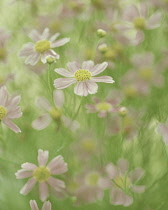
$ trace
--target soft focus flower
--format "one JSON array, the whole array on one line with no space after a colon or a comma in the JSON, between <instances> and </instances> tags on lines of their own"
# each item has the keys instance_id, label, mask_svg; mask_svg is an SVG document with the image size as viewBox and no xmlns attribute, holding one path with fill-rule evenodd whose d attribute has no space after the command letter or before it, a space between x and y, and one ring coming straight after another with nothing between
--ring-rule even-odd
<instances>
[{"instance_id":1,"label":"soft focus flower","mask_svg":"<svg viewBox=\"0 0 168 210\"><path fill-rule=\"evenodd\" d=\"M118 27L125 35L128 39L129 40L130 38L130 43L136 45L140 43L144 40L144 34L143 32L145 29L150 30L157 28L160 26L161 17L161 13L159 12L157 12L148 17L148 9L147 4L143 3L142 3L137 6L133 5L127 6L129 7L124 8L123 15L123 21L124 21L123 25L119 25Z\"/></svg>"},{"instance_id":2,"label":"soft focus flower","mask_svg":"<svg viewBox=\"0 0 168 210\"><path fill-rule=\"evenodd\" d=\"M168 123L165 124L161 123L158 125L158 131L162 137L165 144L168 145Z\"/></svg>"},{"instance_id":3,"label":"soft focus flower","mask_svg":"<svg viewBox=\"0 0 168 210\"><path fill-rule=\"evenodd\" d=\"M42 207L42 210L51 210L51 202L49 201L45 201ZM30 200L30 204L31 210L39 210L38 206L35 200Z\"/></svg>"},{"instance_id":4,"label":"soft focus flower","mask_svg":"<svg viewBox=\"0 0 168 210\"><path fill-rule=\"evenodd\" d=\"M0 29L0 61L5 61L7 56L7 52L6 45L9 38L9 34L3 29Z\"/></svg>"},{"instance_id":5,"label":"soft focus flower","mask_svg":"<svg viewBox=\"0 0 168 210\"><path fill-rule=\"evenodd\" d=\"M2 86L0 89L0 121L4 124L10 129L14 131L16 133L21 132L20 128L11 121L11 120L19 118L23 115L22 114L20 107L18 105L20 101L21 97L19 96L9 96L8 92L5 86Z\"/></svg>"},{"instance_id":6,"label":"soft focus flower","mask_svg":"<svg viewBox=\"0 0 168 210\"><path fill-rule=\"evenodd\" d=\"M0 87L5 86L3 85L7 85L5 84L9 82L9 81L13 81L15 76L15 74L11 73L9 73L5 75L1 75L0 78Z\"/></svg>"},{"instance_id":7,"label":"soft focus flower","mask_svg":"<svg viewBox=\"0 0 168 210\"><path fill-rule=\"evenodd\" d=\"M55 34L49 38L50 35L48 27L47 29L46 27L41 35L38 31L34 30L29 34L29 36L35 43L30 42L24 45L19 54L20 57L27 57L25 61L26 65L27 64L35 65L41 58L41 62L46 63L46 58L49 56L51 56L55 58L55 59L59 59L59 55L51 48L59 47L65 44L70 41L70 38L63 38L57 41L54 40L61 34L57 33Z\"/></svg>"},{"instance_id":8,"label":"soft focus flower","mask_svg":"<svg viewBox=\"0 0 168 210\"><path fill-rule=\"evenodd\" d=\"M62 108L64 103L64 95L62 91L60 90L55 90L53 93L53 99L55 107L51 106L49 102L44 98L42 97L37 100L37 105L40 109L44 111L45 113L41 115L35 120L32 123L32 127L35 129L40 130L44 129L49 126L52 120L56 122L58 126L63 122L64 125L74 131L79 128L79 124L75 121L73 121L69 118L65 116L64 116Z\"/></svg>"},{"instance_id":9,"label":"soft focus flower","mask_svg":"<svg viewBox=\"0 0 168 210\"><path fill-rule=\"evenodd\" d=\"M106 62L104 62L101 64L94 65L94 62L90 60L88 61L83 61L81 69L77 62L69 62L67 65L69 71L63 68L55 69L56 70L54 71L63 76L67 77L69 78L59 78L54 81L54 84L55 88L59 89L63 89L71 85L72 84L77 82L77 84L74 89L74 93L80 96L86 96L89 94L94 94L96 93L98 89L98 84L97 86L96 82L113 83L114 81L111 76L107 76L93 77L96 75L104 71L108 65L108 63Z\"/></svg>"},{"instance_id":10,"label":"soft focus flower","mask_svg":"<svg viewBox=\"0 0 168 210\"><path fill-rule=\"evenodd\" d=\"M129 165L127 160L123 159L119 159L116 166L112 163L109 163L106 167L106 172L110 180L112 180L111 185L110 198L110 202L114 205L119 205L128 206L132 204L133 202L133 197L131 193L132 192L139 193L143 193L145 190L145 186L143 185L137 185L137 181L142 177L144 173L143 169L139 168L136 168L130 172L128 172L128 169Z\"/></svg>"},{"instance_id":11,"label":"soft focus flower","mask_svg":"<svg viewBox=\"0 0 168 210\"><path fill-rule=\"evenodd\" d=\"M108 113L117 112L119 110L118 105L119 101L117 99L108 97L103 101L98 98L95 97L93 98L94 104L90 104L86 105L86 106L88 113L93 113L97 112L99 117L106 117Z\"/></svg>"},{"instance_id":12,"label":"soft focus flower","mask_svg":"<svg viewBox=\"0 0 168 210\"><path fill-rule=\"evenodd\" d=\"M37 181L39 184L39 193L40 199L41 201L45 201L48 197L49 196L49 192L48 185L53 188L56 192L58 192L62 191L65 187L65 185L63 181L52 176L50 175L59 175L64 173L68 170L67 167L67 163L65 163L63 157L60 155L51 160L47 165L48 160L48 156L49 152L39 149L38 152L38 165L40 166L36 166L35 164L27 162L21 165L22 169L18 170L15 174L17 179L22 179L26 178L31 177L28 181L20 191L21 194L26 195L30 192L36 183Z\"/></svg>"}]
</instances>

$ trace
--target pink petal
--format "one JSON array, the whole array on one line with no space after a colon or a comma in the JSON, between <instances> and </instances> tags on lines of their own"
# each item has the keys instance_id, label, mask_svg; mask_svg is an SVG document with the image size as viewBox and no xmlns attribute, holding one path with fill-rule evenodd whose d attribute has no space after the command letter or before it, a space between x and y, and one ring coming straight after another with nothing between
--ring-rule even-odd
<instances>
[{"instance_id":1,"label":"pink petal","mask_svg":"<svg viewBox=\"0 0 168 210\"><path fill-rule=\"evenodd\" d=\"M39 209L35 200L30 200L30 204L31 210L39 210Z\"/></svg>"},{"instance_id":2,"label":"pink petal","mask_svg":"<svg viewBox=\"0 0 168 210\"><path fill-rule=\"evenodd\" d=\"M50 201L45 201L43 205L42 210L51 210L51 205Z\"/></svg>"},{"instance_id":3,"label":"pink petal","mask_svg":"<svg viewBox=\"0 0 168 210\"><path fill-rule=\"evenodd\" d=\"M145 18L146 17L148 13L148 9L147 4L143 3L141 3L140 6L139 11L141 16Z\"/></svg>"},{"instance_id":4,"label":"pink petal","mask_svg":"<svg viewBox=\"0 0 168 210\"><path fill-rule=\"evenodd\" d=\"M92 81L97 82L111 83L114 83L114 81L112 77L108 76L101 76L99 77L92 77Z\"/></svg>"},{"instance_id":5,"label":"pink petal","mask_svg":"<svg viewBox=\"0 0 168 210\"><path fill-rule=\"evenodd\" d=\"M59 108L61 108L63 106L64 102L64 94L62 90L55 90L53 93L53 97L55 106Z\"/></svg>"},{"instance_id":6,"label":"pink petal","mask_svg":"<svg viewBox=\"0 0 168 210\"><path fill-rule=\"evenodd\" d=\"M101 73L102 72L107 68L108 64L107 62L103 62L102 64L98 64L94 66L91 70L92 76L94 76Z\"/></svg>"},{"instance_id":7,"label":"pink petal","mask_svg":"<svg viewBox=\"0 0 168 210\"><path fill-rule=\"evenodd\" d=\"M74 89L74 93L77 95L82 96L87 96L88 94L88 89L85 82L78 82Z\"/></svg>"},{"instance_id":8,"label":"pink petal","mask_svg":"<svg viewBox=\"0 0 168 210\"><path fill-rule=\"evenodd\" d=\"M45 111L49 111L51 108L49 101L42 97L39 97L36 102L37 107Z\"/></svg>"},{"instance_id":9,"label":"pink petal","mask_svg":"<svg viewBox=\"0 0 168 210\"><path fill-rule=\"evenodd\" d=\"M21 132L20 128L7 118L4 118L2 121L7 127L16 133L17 133Z\"/></svg>"},{"instance_id":10,"label":"pink petal","mask_svg":"<svg viewBox=\"0 0 168 210\"><path fill-rule=\"evenodd\" d=\"M78 69L79 71L80 67L78 63L74 61L75 62L71 62L67 63L67 66L69 70L73 73L75 73Z\"/></svg>"},{"instance_id":11,"label":"pink petal","mask_svg":"<svg viewBox=\"0 0 168 210\"><path fill-rule=\"evenodd\" d=\"M138 45L144 41L144 33L142 31L138 31L136 34L135 38L134 39L130 41L130 44L134 45Z\"/></svg>"},{"instance_id":12,"label":"pink petal","mask_svg":"<svg viewBox=\"0 0 168 210\"><path fill-rule=\"evenodd\" d=\"M134 186L131 188L133 192L138 193L144 193L145 191L145 186L141 185L142 186Z\"/></svg>"},{"instance_id":13,"label":"pink petal","mask_svg":"<svg viewBox=\"0 0 168 210\"><path fill-rule=\"evenodd\" d=\"M135 5L132 5L128 6L128 7L124 9L123 17L123 21L124 20L132 22L134 18L139 17L139 12L136 6Z\"/></svg>"},{"instance_id":14,"label":"pink petal","mask_svg":"<svg viewBox=\"0 0 168 210\"><path fill-rule=\"evenodd\" d=\"M67 163L64 162L64 158L60 155L51 160L49 164L47 166L51 172L51 174L57 175L60 174L64 173L68 170L67 167Z\"/></svg>"},{"instance_id":15,"label":"pink petal","mask_svg":"<svg viewBox=\"0 0 168 210\"><path fill-rule=\"evenodd\" d=\"M54 71L59 74L66 77L73 77L74 74L71 72L70 72L63 68L57 68L59 69L55 69Z\"/></svg>"},{"instance_id":16,"label":"pink petal","mask_svg":"<svg viewBox=\"0 0 168 210\"><path fill-rule=\"evenodd\" d=\"M141 178L144 174L144 170L141 168L137 168L135 169L129 173L129 177L133 183L134 182L135 182Z\"/></svg>"},{"instance_id":17,"label":"pink petal","mask_svg":"<svg viewBox=\"0 0 168 210\"><path fill-rule=\"evenodd\" d=\"M28 171L24 169L20 169L22 170L19 170L15 173L16 177L16 179L21 179L31 177L33 173L33 171Z\"/></svg>"},{"instance_id":18,"label":"pink petal","mask_svg":"<svg viewBox=\"0 0 168 210\"><path fill-rule=\"evenodd\" d=\"M71 40L69 39L71 38L63 38L53 43L51 43L51 47L53 48L62 46Z\"/></svg>"},{"instance_id":19,"label":"pink petal","mask_svg":"<svg viewBox=\"0 0 168 210\"><path fill-rule=\"evenodd\" d=\"M61 33L57 33L52 36L51 37L49 40L51 42L52 42L56 39L57 39L60 34Z\"/></svg>"},{"instance_id":20,"label":"pink petal","mask_svg":"<svg viewBox=\"0 0 168 210\"><path fill-rule=\"evenodd\" d=\"M117 167L113 164L111 163L107 164L107 166L105 168L107 175L110 179L113 179L119 175Z\"/></svg>"},{"instance_id":21,"label":"pink petal","mask_svg":"<svg viewBox=\"0 0 168 210\"><path fill-rule=\"evenodd\" d=\"M0 89L0 105L4 106L6 104L8 97L8 92L6 87L4 86L3 85Z\"/></svg>"},{"instance_id":22,"label":"pink petal","mask_svg":"<svg viewBox=\"0 0 168 210\"><path fill-rule=\"evenodd\" d=\"M66 188L65 187L65 183L61 180L51 177L50 177L47 182L48 182L48 183L54 190L59 192L63 190L62 189Z\"/></svg>"},{"instance_id":23,"label":"pink petal","mask_svg":"<svg viewBox=\"0 0 168 210\"><path fill-rule=\"evenodd\" d=\"M41 36L41 40L47 40L49 36L50 32L49 34L49 29L47 28L45 28Z\"/></svg>"},{"instance_id":24,"label":"pink petal","mask_svg":"<svg viewBox=\"0 0 168 210\"><path fill-rule=\"evenodd\" d=\"M48 198L49 194L48 186L46 182L40 182L39 184L39 188L40 200L44 202L47 198Z\"/></svg>"},{"instance_id":25,"label":"pink petal","mask_svg":"<svg viewBox=\"0 0 168 210\"><path fill-rule=\"evenodd\" d=\"M119 159L117 162L117 164L119 168L121 173L124 174L128 171L129 167L129 164L127 160L125 159Z\"/></svg>"},{"instance_id":26,"label":"pink petal","mask_svg":"<svg viewBox=\"0 0 168 210\"><path fill-rule=\"evenodd\" d=\"M40 149L38 151L38 162L39 166L45 166L48 160L48 156L49 152L48 151L44 151Z\"/></svg>"},{"instance_id":27,"label":"pink petal","mask_svg":"<svg viewBox=\"0 0 168 210\"><path fill-rule=\"evenodd\" d=\"M147 22L147 28L150 29L154 29L159 27L161 23L161 18L162 16L160 12L153 14L149 19Z\"/></svg>"},{"instance_id":28,"label":"pink petal","mask_svg":"<svg viewBox=\"0 0 168 210\"><path fill-rule=\"evenodd\" d=\"M86 61L85 60L82 64L82 69L86 70L90 70L89 71L93 68L94 64L94 62L90 60Z\"/></svg>"},{"instance_id":29,"label":"pink petal","mask_svg":"<svg viewBox=\"0 0 168 210\"><path fill-rule=\"evenodd\" d=\"M77 81L76 80L75 78L59 78L55 80L54 79L54 84L55 88L59 89L63 89L66 88Z\"/></svg>"},{"instance_id":30,"label":"pink petal","mask_svg":"<svg viewBox=\"0 0 168 210\"><path fill-rule=\"evenodd\" d=\"M50 114L46 114L39 116L37 119L32 122L32 127L37 130L42 130L49 126L52 120L50 116L48 115Z\"/></svg>"},{"instance_id":31,"label":"pink petal","mask_svg":"<svg viewBox=\"0 0 168 210\"><path fill-rule=\"evenodd\" d=\"M30 192L36 183L36 179L34 177L28 180L28 181L23 187L20 191L21 194L26 195Z\"/></svg>"},{"instance_id":32,"label":"pink petal","mask_svg":"<svg viewBox=\"0 0 168 210\"><path fill-rule=\"evenodd\" d=\"M35 65L39 60L40 58L40 54L35 52L36 53L34 53L28 57L25 61L25 64Z\"/></svg>"},{"instance_id":33,"label":"pink petal","mask_svg":"<svg viewBox=\"0 0 168 210\"><path fill-rule=\"evenodd\" d=\"M29 35L30 38L35 42L39 41L41 38L41 36L37 30L32 30Z\"/></svg>"},{"instance_id":34,"label":"pink petal","mask_svg":"<svg viewBox=\"0 0 168 210\"><path fill-rule=\"evenodd\" d=\"M21 166L22 168L27 170L30 171L34 170L38 167L36 165L32 163L26 162L27 163L23 163Z\"/></svg>"},{"instance_id":35,"label":"pink petal","mask_svg":"<svg viewBox=\"0 0 168 210\"><path fill-rule=\"evenodd\" d=\"M19 53L18 54L19 57L26 57L31 55L34 54L35 50L34 52L34 43L28 42L30 43L28 43L24 45L23 46Z\"/></svg>"}]
</instances>

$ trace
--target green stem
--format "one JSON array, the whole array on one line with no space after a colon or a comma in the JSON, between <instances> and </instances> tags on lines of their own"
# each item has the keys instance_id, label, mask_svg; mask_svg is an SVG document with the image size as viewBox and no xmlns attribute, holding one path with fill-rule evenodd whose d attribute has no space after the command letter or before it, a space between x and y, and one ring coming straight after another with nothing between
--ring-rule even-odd
<instances>
[{"instance_id":1,"label":"green stem","mask_svg":"<svg viewBox=\"0 0 168 210\"><path fill-rule=\"evenodd\" d=\"M51 65L49 63L48 68L48 84L50 92L52 93L52 90L50 78L50 73Z\"/></svg>"},{"instance_id":2,"label":"green stem","mask_svg":"<svg viewBox=\"0 0 168 210\"><path fill-rule=\"evenodd\" d=\"M82 98L76 113L72 119L73 122L76 118L80 110L82 104L83 96Z\"/></svg>"}]
</instances>

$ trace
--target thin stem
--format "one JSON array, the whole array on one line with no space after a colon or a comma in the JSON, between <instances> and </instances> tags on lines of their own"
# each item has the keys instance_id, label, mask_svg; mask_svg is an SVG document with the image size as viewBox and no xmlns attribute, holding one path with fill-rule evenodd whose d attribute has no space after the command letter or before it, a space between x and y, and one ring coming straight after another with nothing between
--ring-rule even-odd
<instances>
[{"instance_id":1,"label":"thin stem","mask_svg":"<svg viewBox=\"0 0 168 210\"><path fill-rule=\"evenodd\" d=\"M76 113L72 119L73 122L76 118L80 110L82 104L83 96L82 98Z\"/></svg>"},{"instance_id":2,"label":"thin stem","mask_svg":"<svg viewBox=\"0 0 168 210\"><path fill-rule=\"evenodd\" d=\"M52 93L52 90L50 78L50 73L51 65L49 63L48 68L48 84L50 92Z\"/></svg>"}]
</instances>

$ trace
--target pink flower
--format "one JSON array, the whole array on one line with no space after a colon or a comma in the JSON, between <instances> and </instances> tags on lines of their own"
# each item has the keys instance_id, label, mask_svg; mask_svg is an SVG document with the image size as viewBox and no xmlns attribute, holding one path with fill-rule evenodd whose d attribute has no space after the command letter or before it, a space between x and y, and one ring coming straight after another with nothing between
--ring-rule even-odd
<instances>
[{"instance_id":1,"label":"pink flower","mask_svg":"<svg viewBox=\"0 0 168 210\"><path fill-rule=\"evenodd\" d=\"M49 194L48 185L53 188L56 192L61 192L65 187L65 185L63 181L59 179L53 177L50 175L59 175L64 173L68 170L67 167L67 163L65 163L63 157L60 155L51 160L47 165L48 157L48 151L44 151L40 149L38 151L38 162L39 166L36 166L35 164L27 162L21 165L22 169L18 170L15 174L17 179L21 179L31 177L28 181L20 191L21 194L26 195L30 192L36 183L37 182L39 183L39 187L40 201L44 201L48 198Z\"/></svg>"},{"instance_id":2,"label":"pink flower","mask_svg":"<svg viewBox=\"0 0 168 210\"><path fill-rule=\"evenodd\" d=\"M18 105L20 101L21 97L19 96L9 96L8 92L5 86L2 86L0 89L0 121L5 124L8 128L12 130L16 133L21 132L20 128L11 121L11 120L19 118L23 115L22 114L20 107Z\"/></svg>"},{"instance_id":3,"label":"pink flower","mask_svg":"<svg viewBox=\"0 0 168 210\"><path fill-rule=\"evenodd\" d=\"M50 33L48 28L45 28L42 34L41 35L38 31L34 30L29 34L29 36L35 43L30 42L24 45L19 54L20 57L27 57L25 61L26 65L27 64L35 65L40 59L43 63L46 63L46 58L49 56L51 56L55 58L55 59L59 59L59 55L51 48L59 47L65 44L70 41L70 38L63 38L57 41L54 40L61 34L57 33L55 34L49 38Z\"/></svg>"},{"instance_id":4,"label":"pink flower","mask_svg":"<svg viewBox=\"0 0 168 210\"><path fill-rule=\"evenodd\" d=\"M31 210L39 210L38 206L35 200L30 200L30 204ZM42 210L51 210L51 205L50 201L45 201L42 207Z\"/></svg>"},{"instance_id":5,"label":"pink flower","mask_svg":"<svg viewBox=\"0 0 168 210\"><path fill-rule=\"evenodd\" d=\"M94 94L96 93L98 89L98 84L97 86L96 82L113 83L114 83L114 81L111 76L107 76L93 77L100 73L104 71L108 65L108 63L104 62L101 64L94 65L94 61L88 60L90 61L83 61L81 69L77 62L71 62L67 64L69 71L63 68L55 69L56 70L54 71L63 76L67 77L69 78L59 78L54 81L54 84L55 88L59 89L63 89L69 86L74 83L78 83L77 84L74 89L74 93L77 95L82 96L86 96L89 94Z\"/></svg>"},{"instance_id":6,"label":"pink flower","mask_svg":"<svg viewBox=\"0 0 168 210\"><path fill-rule=\"evenodd\" d=\"M119 159L117 163L117 165L116 167L113 163L109 163L106 167L106 172L110 180L112 180L111 184L110 199L111 203L114 205L119 205L128 206L132 204L133 202L133 198L131 194L131 191L137 193L143 193L145 190L145 186L141 185L136 185L138 180L143 176L144 172L141 168L137 168L132 171L128 173L128 169L129 165L127 160L123 159Z\"/></svg>"}]
</instances>

